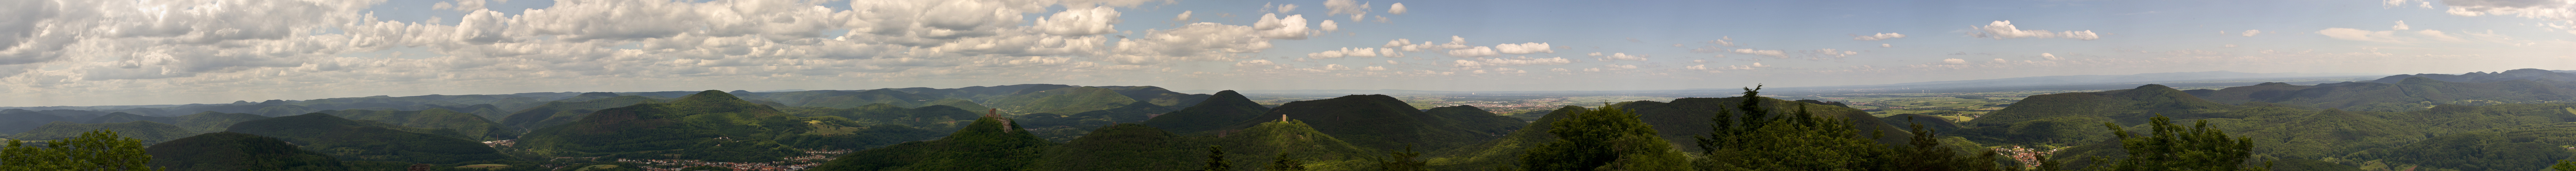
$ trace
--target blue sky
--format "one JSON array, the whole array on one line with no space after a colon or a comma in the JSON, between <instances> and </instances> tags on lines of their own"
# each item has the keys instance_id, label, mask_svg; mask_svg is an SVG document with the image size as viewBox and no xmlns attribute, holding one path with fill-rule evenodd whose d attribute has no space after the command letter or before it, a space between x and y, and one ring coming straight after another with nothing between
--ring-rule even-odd
<instances>
[{"instance_id":1,"label":"blue sky","mask_svg":"<svg viewBox=\"0 0 2576 171\"><path fill-rule=\"evenodd\" d=\"M531 92L933 88L1019 84L1148 85L1182 90L1379 89L1478 91L1535 90L1623 90L1875 84L2036 76L2216 71L2392 74L2494 71L2523 68L2565 70L2574 65L2576 2L2557 0L2014 1L1146 1L1140 0L584 1L508 0L281 1L95 1L9 0L0 4L0 84L1 91L22 98L0 99L0 106L176 104L385 95L488 94Z\"/></svg>"}]
</instances>

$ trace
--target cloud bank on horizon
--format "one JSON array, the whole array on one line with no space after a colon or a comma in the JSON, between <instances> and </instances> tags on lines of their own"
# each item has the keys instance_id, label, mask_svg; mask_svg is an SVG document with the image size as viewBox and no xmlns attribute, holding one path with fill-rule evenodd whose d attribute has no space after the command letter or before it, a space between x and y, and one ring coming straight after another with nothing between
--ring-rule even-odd
<instances>
[{"instance_id":1,"label":"cloud bank on horizon","mask_svg":"<svg viewBox=\"0 0 2576 171\"><path fill-rule=\"evenodd\" d=\"M1782 86L1846 85L2060 75L2213 71L2371 73L2450 73L2528 68L2565 69L2576 65L2576 0L2180 1L1621 1L1308 0L1259 2L1164 0L328 0L167 0L143 1L8 0L0 3L0 91L18 98L0 99L0 106L176 104L385 95L490 94L528 92L825 89L982 86L1033 83L1089 85L1148 85L1179 89L1628 90L1738 87L1761 83Z\"/></svg>"}]
</instances>

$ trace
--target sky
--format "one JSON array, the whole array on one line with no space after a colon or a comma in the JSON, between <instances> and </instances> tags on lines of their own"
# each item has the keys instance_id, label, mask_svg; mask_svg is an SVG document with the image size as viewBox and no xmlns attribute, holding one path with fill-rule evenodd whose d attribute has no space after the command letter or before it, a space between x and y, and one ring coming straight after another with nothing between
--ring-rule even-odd
<instances>
[{"instance_id":1,"label":"sky","mask_svg":"<svg viewBox=\"0 0 2576 171\"><path fill-rule=\"evenodd\" d=\"M1178 90L1380 89L1467 91L1618 90L1854 85L2061 75L2099 75L2205 71L2393 74L2491 72L2523 68L2576 70L2576 0L2171 0L2137 1L2038 0L1750 1L1326 0L1261 1L1123 0L691 0L0 0L0 94L0 106L69 106L176 104L345 97L578 92L734 90L844 90L917 87L945 88L1022 84L1157 86Z\"/></svg>"}]
</instances>

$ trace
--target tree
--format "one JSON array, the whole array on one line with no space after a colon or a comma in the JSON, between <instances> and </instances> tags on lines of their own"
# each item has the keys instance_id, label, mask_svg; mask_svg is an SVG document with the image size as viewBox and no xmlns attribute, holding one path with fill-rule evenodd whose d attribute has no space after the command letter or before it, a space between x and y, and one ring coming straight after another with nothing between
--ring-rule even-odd
<instances>
[{"instance_id":1,"label":"tree","mask_svg":"<svg viewBox=\"0 0 2576 171\"><path fill-rule=\"evenodd\" d=\"M1280 153L1280 156L1274 157L1274 161L1264 171L1304 171L1306 168L1303 161L1292 158L1285 153Z\"/></svg>"},{"instance_id":2,"label":"tree","mask_svg":"<svg viewBox=\"0 0 2576 171\"><path fill-rule=\"evenodd\" d=\"M2567 160L2559 160L2559 162L2551 167L2552 170L2557 171L2576 171L2576 162L2572 162Z\"/></svg>"},{"instance_id":3,"label":"tree","mask_svg":"<svg viewBox=\"0 0 2576 171\"><path fill-rule=\"evenodd\" d=\"M1612 106L1605 106L1600 109L1575 114L1567 118L1549 123L1550 128L1547 132L1558 137L1559 141L1551 142L1530 148L1522 155L1523 170L1687 170L1688 157L1672 150L1669 143L1658 136L1653 128L1639 120L1637 114Z\"/></svg>"},{"instance_id":4,"label":"tree","mask_svg":"<svg viewBox=\"0 0 2576 171\"><path fill-rule=\"evenodd\" d=\"M1765 102L1778 100L1759 96L1758 87L1746 88L1739 110L1746 113L1739 115L1733 110L1721 110L1712 119L1712 131L1708 135L1696 137L1703 156L1708 156L1698 163L1712 170L1817 170L1888 168L1892 152L1870 139L1863 138L1850 122L1842 118L1816 117L1806 108L1809 103L1785 103L1798 110L1793 113L1777 114L1761 106ZM1881 136L1884 132L1872 132L1872 136Z\"/></svg>"},{"instance_id":5,"label":"tree","mask_svg":"<svg viewBox=\"0 0 2576 171\"><path fill-rule=\"evenodd\" d=\"M5 148L0 148L0 171L50 171L73 170L82 171L105 170L165 170L160 168L146 166L152 157L146 153L139 139L122 136L110 130L95 130L69 139L46 141L45 147L36 147L24 146L25 142L18 140L10 140Z\"/></svg>"},{"instance_id":6,"label":"tree","mask_svg":"<svg viewBox=\"0 0 2576 171\"><path fill-rule=\"evenodd\" d=\"M2147 123L2151 132L2147 135L2139 135L2126 131L2115 123L2104 123L2118 138L2128 157L2111 167L2116 170L2270 170L2266 167L2247 166L2246 160L2251 157L2252 143L2250 137L2230 137L2226 132L2208 126L2207 120L2197 121L2192 127L2186 128L2172 124L2168 118L2158 114Z\"/></svg>"},{"instance_id":7,"label":"tree","mask_svg":"<svg viewBox=\"0 0 2576 171\"><path fill-rule=\"evenodd\" d=\"M1379 162L1380 169L1387 171L1429 171L1426 161L1417 160L1422 154L1414 151L1412 145L1407 145L1404 151L1392 152L1388 154L1390 158L1385 161Z\"/></svg>"},{"instance_id":8,"label":"tree","mask_svg":"<svg viewBox=\"0 0 2576 171\"><path fill-rule=\"evenodd\" d=\"M1202 169L1206 171L1230 171L1232 166L1225 158L1225 153L1222 146L1216 146L1212 145L1207 149L1211 152L1208 157L1210 159Z\"/></svg>"},{"instance_id":9,"label":"tree","mask_svg":"<svg viewBox=\"0 0 2576 171\"><path fill-rule=\"evenodd\" d=\"M1992 150L1985 150L1976 157L1972 158L1959 156L1951 146L1942 144L1933 130L1926 130L1922 124L1910 124L1913 136L1909 142L1909 146L1902 153L1898 153L1892 168L1896 170L1937 171L1984 170L2019 169L2019 165L2004 168L1995 162L2000 159L2000 154ZM1909 116L1907 120L1913 120Z\"/></svg>"}]
</instances>

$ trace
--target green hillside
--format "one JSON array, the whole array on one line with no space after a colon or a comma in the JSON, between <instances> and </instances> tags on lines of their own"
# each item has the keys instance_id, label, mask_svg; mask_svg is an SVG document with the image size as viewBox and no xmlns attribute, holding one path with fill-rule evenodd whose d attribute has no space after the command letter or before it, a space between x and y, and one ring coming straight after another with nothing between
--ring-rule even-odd
<instances>
[{"instance_id":1,"label":"green hillside","mask_svg":"<svg viewBox=\"0 0 2576 171\"><path fill-rule=\"evenodd\" d=\"M343 160L389 161L442 164L503 159L507 158L484 144L447 135L401 131L407 127L341 118L330 114L315 113L306 115L285 116L239 123L226 131L272 137L284 141L302 145L301 149L325 154Z\"/></svg>"},{"instance_id":2,"label":"green hillside","mask_svg":"<svg viewBox=\"0 0 2576 171\"><path fill-rule=\"evenodd\" d=\"M2373 150L2354 154L2354 160L2373 160L2389 168L2409 168L2403 166L2419 166L2426 169L2478 170L2544 170L2558 160L2576 157L2576 153L2572 153L2565 147L2576 146L2576 123L2554 123L2481 130L2433 137L2399 147Z\"/></svg>"},{"instance_id":3,"label":"green hillside","mask_svg":"<svg viewBox=\"0 0 2576 171\"><path fill-rule=\"evenodd\" d=\"M2564 102L2576 99L2576 84L2565 82L2549 82L2529 80L2513 80L2489 82L2449 82L2420 77L2407 77L2391 83L2371 82L2349 82L2304 86L2270 83L2253 86L2233 87L2210 93L2211 98L2231 103L2262 102L2321 108L2336 108L2351 111L2368 111L2397 112L2418 110L2440 104L2480 105L2546 103Z\"/></svg>"},{"instance_id":4,"label":"green hillside","mask_svg":"<svg viewBox=\"0 0 2576 171\"><path fill-rule=\"evenodd\" d=\"M1003 109L1007 112L1018 113L1050 113L1067 114L1124 107L1138 101L1111 89L1095 87L1069 87L1055 89L1031 91L982 101L984 105Z\"/></svg>"},{"instance_id":5,"label":"green hillside","mask_svg":"<svg viewBox=\"0 0 2576 171\"><path fill-rule=\"evenodd\" d=\"M1039 157L1052 143L1037 138L1013 123L1005 122L1002 118L980 117L969 125L944 138L936 140L907 142L886 147L853 152L817 166L812 170L855 170L862 171L885 170L1018 170L1029 169L1029 164Z\"/></svg>"},{"instance_id":6,"label":"green hillside","mask_svg":"<svg viewBox=\"0 0 2576 171\"><path fill-rule=\"evenodd\" d=\"M470 113L463 113L441 108L434 108L420 111L389 111L367 110L328 110L316 112L330 114L349 119L375 121L413 128L455 130L458 134L472 137L468 140L484 141L514 139L518 136L518 132L506 130L499 124Z\"/></svg>"},{"instance_id":7,"label":"green hillside","mask_svg":"<svg viewBox=\"0 0 2576 171\"><path fill-rule=\"evenodd\" d=\"M1234 128L1244 128L1275 121L1283 115L1292 120L1304 120L1318 131L1343 139L1352 144L1371 149L1400 149L1409 144L1425 149L1444 149L1498 138L1521 125L1520 121L1501 116L1463 116L1457 113L1435 114L1426 113L1390 96L1382 95L1350 95L1336 98L1289 102L1251 120L1238 122Z\"/></svg>"},{"instance_id":8,"label":"green hillside","mask_svg":"<svg viewBox=\"0 0 2576 171\"><path fill-rule=\"evenodd\" d=\"M794 116L809 117L832 116L845 118L863 124L886 124L903 125L925 129L942 130L953 130L963 125L958 122L969 121L985 113L985 111L969 111L954 107L939 105L910 108L906 108L891 104L871 104L862 106L846 108L814 107L800 107L784 108L780 110Z\"/></svg>"},{"instance_id":9,"label":"green hillside","mask_svg":"<svg viewBox=\"0 0 2576 171\"><path fill-rule=\"evenodd\" d=\"M85 132L104 129L115 131L124 136L140 139L146 145L172 140L196 134L196 132L175 126L151 121L132 121L134 122L81 124L69 122L57 122L46 124L40 127L24 132L9 136L6 138L25 140L52 140L73 138Z\"/></svg>"},{"instance_id":10,"label":"green hillside","mask_svg":"<svg viewBox=\"0 0 2576 171\"><path fill-rule=\"evenodd\" d=\"M1922 114L1898 114L1877 118L1877 119L1892 126L1907 127L1916 124L1920 124L1926 129L1938 133L1948 134L1961 128L1960 126L1944 117Z\"/></svg>"},{"instance_id":11,"label":"green hillside","mask_svg":"<svg viewBox=\"0 0 2576 171\"><path fill-rule=\"evenodd\" d=\"M119 123L139 121L151 121L161 123L175 123L177 118L171 117L145 116L121 112L114 112L94 118L82 123Z\"/></svg>"},{"instance_id":12,"label":"green hillside","mask_svg":"<svg viewBox=\"0 0 2576 171\"><path fill-rule=\"evenodd\" d=\"M515 132L523 132L572 122L600 109L630 106L638 104L658 102L658 100L642 96L614 96L610 93L586 93L581 96L575 97L580 101L572 100L554 101L509 114L498 122Z\"/></svg>"},{"instance_id":13,"label":"green hillside","mask_svg":"<svg viewBox=\"0 0 2576 171\"><path fill-rule=\"evenodd\" d=\"M1283 155L1305 161L1306 170L1377 170L1374 159L1386 159L1385 150L1376 150L1346 142L1347 139L1319 131L1317 127L1302 119L1292 119L1287 122L1268 121L1236 131L1221 134L1214 143L1223 146L1227 151L1227 159L1231 160L1234 168L1267 168L1276 157ZM1199 154L1205 154L1204 147L1189 147L1198 150ZM1197 161L1207 161L1203 157Z\"/></svg>"},{"instance_id":14,"label":"green hillside","mask_svg":"<svg viewBox=\"0 0 2576 171\"><path fill-rule=\"evenodd\" d=\"M536 155L550 156L630 158L652 159L657 158L693 159L726 162L773 161L804 154L783 144L776 143L774 138L820 130L836 130L851 125L814 125L818 119L790 116L765 105L754 104L722 91L708 90L663 103L649 103L630 106L604 109L570 123L538 129L523 136L516 147Z\"/></svg>"},{"instance_id":15,"label":"green hillside","mask_svg":"<svg viewBox=\"0 0 2576 171\"><path fill-rule=\"evenodd\" d=\"M829 91L825 94L809 99L798 99L797 103L781 102L790 106L813 107L849 108L875 104L889 104L901 107L915 107L924 106L932 100L945 99L934 96L914 94L890 89L878 89L876 90L846 91Z\"/></svg>"},{"instance_id":16,"label":"green hillside","mask_svg":"<svg viewBox=\"0 0 2576 171\"><path fill-rule=\"evenodd\" d=\"M1191 106L1210 97L1209 95L1197 95L1174 92L1160 87L1152 86L1098 86L1101 88L1106 88L1140 102L1145 102L1161 106Z\"/></svg>"},{"instance_id":17,"label":"green hillside","mask_svg":"<svg viewBox=\"0 0 2576 171\"><path fill-rule=\"evenodd\" d=\"M1140 124L1125 123L1101 127L1090 132L1090 134L1048 149L1028 167L1034 170L1057 171L1126 170L1196 170L1205 159L1202 155L1208 154L1203 149L1205 142L1194 141L1189 137L1182 137L1151 127Z\"/></svg>"},{"instance_id":18,"label":"green hillside","mask_svg":"<svg viewBox=\"0 0 2576 171\"><path fill-rule=\"evenodd\" d=\"M1059 142L1068 141L1085 134L1092 129L1119 123L1135 123L1144 122L1155 114L1160 114L1173 111L1173 108L1144 102L1135 102L1123 107L1090 111L1066 115L1060 115L1052 113L1040 113L1015 116L1015 120L1033 129L1032 133L1044 139Z\"/></svg>"},{"instance_id":19,"label":"green hillside","mask_svg":"<svg viewBox=\"0 0 2576 171\"><path fill-rule=\"evenodd\" d=\"M2005 108L1960 124L1971 127L1951 134L1969 138L1978 142L2023 145L2098 141L2109 136L2107 129L2098 129L2104 121L2124 125L2138 125L2159 114L2181 120L2212 118L2239 118L2248 117L2228 112L2242 107L2222 104L2194 96L2162 85L2148 84L2131 89L2096 92L2062 93L2030 96Z\"/></svg>"},{"instance_id":20,"label":"green hillside","mask_svg":"<svg viewBox=\"0 0 2576 171\"><path fill-rule=\"evenodd\" d=\"M1549 125L1555 121L1563 119L1576 113L1589 112L1590 109L1577 106L1567 106L1555 110L1549 111L1534 121L1527 124L1525 128L1513 132L1503 138L1429 153L1432 158L1428 160L1428 164L1436 170L1454 170L1487 169L1500 166L1516 166L1521 159L1520 155L1526 152L1528 148L1557 141L1555 135L1546 132L1553 128Z\"/></svg>"},{"instance_id":21,"label":"green hillside","mask_svg":"<svg viewBox=\"0 0 2576 171\"><path fill-rule=\"evenodd\" d=\"M177 118L175 125L194 132L203 133L221 132L240 122L270 118L271 117L242 113L227 113L213 112L209 111L200 113L181 116Z\"/></svg>"},{"instance_id":22,"label":"green hillside","mask_svg":"<svg viewBox=\"0 0 2576 171\"><path fill-rule=\"evenodd\" d=\"M1741 115L1749 113L1737 107L1743 104L1744 97L1730 97L1728 98L1685 98L1675 99L1670 102L1640 101L1616 103L1610 106L1631 110L1648 124L1653 126L1660 137L1675 144L1685 151L1699 151L1692 137L1708 135L1711 131L1711 120L1720 111L1727 111ZM1863 139L1874 139L1883 144L1905 144L1911 136L1907 130L1884 122L1860 110L1841 106L1825 105L1768 98L1759 98L1762 107L1771 109L1770 114L1783 116L1794 114L1802 109L1816 116L1825 117L1844 118L1860 131L1862 136L1870 135L1870 132L1885 132L1884 136Z\"/></svg>"},{"instance_id":23,"label":"green hillside","mask_svg":"<svg viewBox=\"0 0 2576 171\"><path fill-rule=\"evenodd\" d=\"M1181 134L1192 134L1207 131L1218 130L1233 124L1255 119L1271 109L1254 102L1232 90L1224 90L1216 93L1195 105L1155 116L1141 123L1146 125Z\"/></svg>"},{"instance_id":24,"label":"green hillside","mask_svg":"<svg viewBox=\"0 0 2576 171\"><path fill-rule=\"evenodd\" d=\"M191 136L153 145L146 149L146 154L153 156L150 166L161 167L173 171L228 171L251 170L301 171L334 171L347 170L338 159L318 153L297 149L297 145L288 143L278 139L249 134L225 132L217 132Z\"/></svg>"},{"instance_id":25,"label":"green hillside","mask_svg":"<svg viewBox=\"0 0 2576 171\"><path fill-rule=\"evenodd\" d=\"M12 109L6 111L0 111L0 134L16 134L37 128L52 122L72 122L71 119L60 116L38 113L31 111Z\"/></svg>"}]
</instances>

